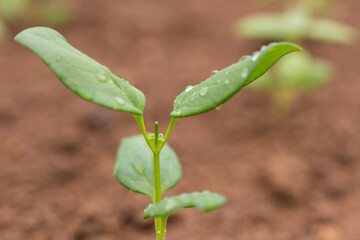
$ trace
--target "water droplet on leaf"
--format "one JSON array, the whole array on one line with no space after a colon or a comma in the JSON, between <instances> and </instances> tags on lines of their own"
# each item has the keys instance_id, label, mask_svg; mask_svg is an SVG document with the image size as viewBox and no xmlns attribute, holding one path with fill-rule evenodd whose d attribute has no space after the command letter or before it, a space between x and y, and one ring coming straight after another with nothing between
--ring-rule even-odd
<instances>
[{"instance_id":1,"label":"water droplet on leaf","mask_svg":"<svg viewBox=\"0 0 360 240\"><path fill-rule=\"evenodd\" d=\"M210 76L212 76L218 73L220 71L216 70L212 70L214 71L211 71Z\"/></svg>"},{"instance_id":2,"label":"water droplet on leaf","mask_svg":"<svg viewBox=\"0 0 360 240\"><path fill-rule=\"evenodd\" d=\"M187 92L189 92L193 87L194 86L188 85L185 90Z\"/></svg>"},{"instance_id":3,"label":"water droplet on leaf","mask_svg":"<svg viewBox=\"0 0 360 240\"><path fill-rule=\"evenodd\" d=\"M218 106L217 105L216 110L220 111L221 110L223 105L222 104Z\"/></svg>"},{"instance_id":4,"label":"water droplet on leaf","mask_svg":"<svg viewBox=\"0 0 360 240\"><path fill-rule=\"evenodd\" d=\"M102 73L97 74L96 76L99 81L104 83L107 82L108 78Z\"/></svg>"},{"instance_id":5,"label":"water droplet on leaf","mask_svg":"<svg viewBox=\"0 0 360 240\"><path fill-rule=\"evenodd\" d=\"M229 84L229 80L227 79L226 78L225 84Z\"/></svg>"},{"instance_id":6,"label":"water droplet on leaf","mask_svg":"<svg viewBox=\"0 0 360 240\"><path fill-rule=\"evenodd\" d=\"M208 87L205 87L201 89L199 94L201 95L199 96L206 96L208 92Z\"/></svg>"},{"instance_id":7,"label":"water droplet on leaf","mask_svg":"<svg viewBox=\"0 0 360 240\"><path fill-rule=\"evenodd\" d=\"M246 77L248 76L248 70L246 67L242 69L241 77L245 78Z\"/></svg>"},{"instance_id":8,"label":"water droplet on leaf","mask_svg":"<svg viewBox=\"0 0 360 240\"><path fill-rule=\"evenodd\" d=\"M125 103L125 102L122 98L118 97L115 97L115 99L116 103L120 105L124 105Z\"/></svg>"},{"instance_id":9,"label":"water droplet on leaf","mask_svg":"<svg viewBox=\"0 0 360 240\"><path fill-rule=\"evenodd\" d=\"M74 92L76 93L82 97L83 98L89 101L90 101L94 98L94 94L90 92L83 92L81 93L77 91Z\"/></svg>"},{"instance_id":10,"label":"water droplet on leaf","mask_svg":"<svg viewBox=\"0 0 360 240\"><path fill-rule=\"evenodd\" d=\"M62 60L62 57L58 56L57 58L56 56L56 61L59 62Z\"/></svg>"},{"instance_id":11,"label":"water droplet on leaf","mask_svg":"<svg viewBox=\"0 0 360 240\"><path fill-rule=\"evenodd\" d=\"M260 52L259 51L255 51L257 52L254 52L251 58L252 61L257 61L260 56Z\"/></svg>"},{"instance_id":12,"label":"water droplet on leaf","mask_svg":"<svg viewBox=\"0 0 360 240\"><path fill-rule=\"evenodd\" d=\"M251 57L248 55L244 55L246 56L242 56L239 60L239 61L243 61Z\"/></svg>"}]
</instances>

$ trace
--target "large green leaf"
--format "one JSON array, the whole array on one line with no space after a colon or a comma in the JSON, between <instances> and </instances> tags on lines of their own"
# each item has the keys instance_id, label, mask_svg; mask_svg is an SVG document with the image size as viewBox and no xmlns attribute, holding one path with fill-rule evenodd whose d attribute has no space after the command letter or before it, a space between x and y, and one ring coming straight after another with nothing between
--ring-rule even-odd
<instances>
[{"instance_id":1,"label":"large green leaf","mask_svg":"<svg viewBox=\"0 0 360 240\"><path fill-rule=\"evenodd\" d=\"M226 203L226 198L217 193L213 193L208 191L202 191L204 192L185 193L165 199L156 204L150 204L145 208L143 217L146 219L151 218L162 216L167 216L183 208L187 208L196 207L202 211L206 212L214 210L222 206Z\"/></svg>"},{"instance_id":2,"label":"large green leaf","mask_svg":"<svg viewBox=\"0 0 360 240\"><path fill-rule=\"evenodd\" d=\"M257 79L262 75L279 59L286 54L295 51L299 51L302 49L297 45L285 42L281 42L277 43L272 43L266 46L263 46L260 51L254 52L252 56L246 56L242 58L236 63L222 70L194 87L187 87L186 90L179 95L174 102L174 109L170 116L177 118L186 117L203 113L211 110L222 104L234 95L243 87Z\"/></svg>"},{"instance_id":3,"label":"large green leaf","mask_svg":"<svg viewBox=\"0 0 360 240\"><path fill-rule=\"evenodd\" d=\"M111 109L135 114L142 115L145 104L145 97L143 93L131 85L126 81L117 77L106 67L100 64L76 49L69 44L61 34L49 28L41 27L35 27L23 31L16 36L15 40L29 48L40 57L43 61L68 88L84 99Z\"/></svg>"},{"instance_id":4,"label":"large green leaf","mask_svg":"<svg viewBox=\"0 0 360 240\"><path fill-rule=\"evenodd\" d=\"M120 183L130 190L134 192L145 194L154 199L155 195L154 172L154 167L153 154L147 144L142 135L137 135L125 138L124 138L121 143L117 153L116 162L114 168L114 174ZM175 153L168 144L165 144L160 154L160 168L162 192L164 192L177 184L182 175L182 167Z\"/></svg>"}]
</instances>

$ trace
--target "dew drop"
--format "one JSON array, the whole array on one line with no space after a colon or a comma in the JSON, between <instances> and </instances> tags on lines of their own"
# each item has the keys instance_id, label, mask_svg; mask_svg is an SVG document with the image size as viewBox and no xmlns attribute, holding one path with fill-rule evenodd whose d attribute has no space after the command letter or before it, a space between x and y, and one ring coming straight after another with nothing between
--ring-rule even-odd
<instances>
[{"instance_id":1,"label":"dew drop","mask_svg":"<svg viewBox=\"0 0 360 240\"><path fill-rule=\"evenodd\" d=\"M204 190L203 193L205 194L209 194L211 192L207 190Z\"/></svg>"},{"instance_id":2,"label":"dew drop","mask_svg":"<svg viewBox=\"0 0 360 240\"><path fill-rule=\"evenodd\" d=\"M263 45L260 50L263 51L268 47L265 45Z\"/></svg>"},{"instance_id":3,"label":"dew drop","mask_svg":"<svg viewBox=\"0 0 360 240\"><path fill-rule=\"evenodd\" d=\"M212 76L218 73L220 71L216 70L212 70L214 71L211 71L210 76Z\"/></svg>"},{"instance_id":4,"label":"dew drop","mask_svg":"<svg viewBox=\"0 0 360 240\"><path fill-rule=\"evenodd\" d=\"M246 67L242 69L241 77L245 78L246 77L248 76L248 70Z\"/></svg>"},{"instance_id":5,"label":"dew drop","mask_svg":"<svg viewBox=\"0 0 360 240\"><path fill-rule=\"evenodd\" d=\"M118 97L115 97L115 99L116 103L120 105L124 105L125 103L125 102L122 98Z\"/></svg>"},{"instance_id":6,"label":"dew drop","mask_svg":"<svg viewBox=\"0 0 360 240\"><path fill-rule=\"evenodd\" d=\"M181 201L186 202L190 200L189 196L185 194L181 194L180 197Z\"/></svg>"},{"instance_id":7,"label":"dew drop","mask_svg":"<svg viewBox=\"0 0 360 240\"><path fill-rule=\"evenodd\" d=\"M255 51L257 52L254 52L251 58L252 61L257 61L260 56L260 52L259 51Z\"/></svg>"},{"instance_id":8,"label":"dew drop","mask_svg":"<svg viewBox=\"0 0 360 240\"><path fill-rule=\"evenodd\" d=\"M169 199L165 208L168 210L170 210L176 206L176 201L172 199Z\"/></svg>"},{"instance_id":9,"label":"dew drop","mask_svg":"<svg viewBox=\"0 0 360 240\"><path fill-rule=\"evenodd\" d=\"M199 96L206 96L208 92L208 87L205 87L201 89L199 94L201 95Z\"/></svg>"},{"instance_id":10,"label":"dew drop","mask_svg":"<svg viewBox=\"0 0 360 240\"><path fill-rule=\"evenodd\" d=\"M227 78L225 81L225 84L229 84L229 80Z\"/></svg>"},{"instance_id":11,"label":"dew drop","mask_svg":"<svg viewBox=\"0 0 360 240\"><path fill-rule=\"evenodd\" d=\"M107 82L108 78L102 73L97 74L96 76L99 81L104 83Z\"/></svg>"},{"instance_id":12,"label":"dew drop","mask_svg":"<svg viewBox=\"0 0 360 240\"><path fill-rule=\"evenodd\" d=\"M187 92L188 92L193 89L193 86L189 85L188 85L185 90Z\"/></svg>"},{"instance_id":13,"label":"dew drop","mask_svg":"<svg viewBox=\"0 0 360 240\"><path fill-rule=\"evenodd\" d=\"M111 72L111 70L107 67L103 65L103 68L108 71Z\"/></svg>"},{"instance_id":14,"label":"dew drop","mask_svg":"<svg viewBox=\"0 0 360 240\"><path fill-rule=\"evenodd\" d=\"M251 57L248 55L244 55L246 56L242 56L239 60L239 61L243 61Z\"/></svg>"},{"instance_id":15,"label":"dew drop","mask_svg":"<svg viewBox=\"0 0 360 240\"><path fill-rule=\"evenodd\" d=\"M171 159L171 157L168 153L168 155L166 155L166 159L169 160Z\"/></svg>"},{"instance_id":16,"label":"dew drop","mask_svg":"<svg viewBox=\"0 0 360 240\"><path fill-rule=\"evenodd\" d=\"M83 93L76 92L76 93L85 99L89 101L90 101L94 98L94 94L90 92L81 92Z\"/></svg>"},{"instance_id":17,"label":"dew drop","mask_svg":"<svg viewBox=\"0 0 360 240\"><path fill-rule=\"evenodd\" d=\"M56 56L56 61L58 62L62 61L62 57L58 56L57 58Z\"/></svg>"},{"instance_id":18,"label":"dew drop","mask_svg":"<svg viewBox=\"0 0 360 240\"><path fill-rule=\"evenodd\" d=\"M223 105L222 104L218 106L217 105L216 110L220 111L221 110Z\"/></svg>"},{"instance_id":19,"label":"dew drop","mask_svg":"<svg viewBox=\"0 0 360 240\"><path fill-rule=\"evenodd\" d=\"M229 71L226 71L225 74L227 77L229 75Z\"/></svg>"}]
</instances>

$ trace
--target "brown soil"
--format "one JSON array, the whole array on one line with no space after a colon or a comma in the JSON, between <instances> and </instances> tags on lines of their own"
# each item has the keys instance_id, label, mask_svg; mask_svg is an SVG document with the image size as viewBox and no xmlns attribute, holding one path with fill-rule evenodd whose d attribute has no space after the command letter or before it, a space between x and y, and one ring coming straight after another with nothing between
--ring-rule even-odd
<instances>
[{"instance_id":1,"label":"brown soil","mask_svg":"<svg viewBox=\"0 0 360 240\"><path fill-rule=\"evenodd\" d=\"M228 196L228 205L212 213L204 214L195 209L184 210L171 217L168 225L167 240L188 239L224 240L231 239L278 239L360 240L360 103L359 99L360 45L354 47L338 45L309 43L315 54L331 60L338 68L332 82L321 91L298 100L286 122L278 125L271 123L269 116L269 101L265 96L245 89L224 105L221 111L213 111L203 115L179 120L169 141L180 157L184 168L183 180L166 195L209 189ZM121 138L140 132L132 116L100 108L79 98L65 88L33 53L10 40L0 45L0 148L1 152L0 189L0 239L9 240L32 239L76 240L155 239L152 220L142 220L142 209L151 200L145 196L131 193L117 183L112 174L115 153ZM148 96L145 117L148 129L156 119L164 132L167 125L174 97L190 84L195 84L208 77L210 70L223 68L259 47L261 42L235 39L230 30L231 24L239 17L259 9L259 5L245 0L211 0L153 1L143 0L121 1L116 0L100 1L77 0L73 5L78 10L72 25L59 29L71 43L90 56L112 69L114 73L127 79ZM338 1L339 19L360 28L360 3L356 0ZM12 29L14 34L28 25L19 24Z\"/></svg>"}]
</instances>

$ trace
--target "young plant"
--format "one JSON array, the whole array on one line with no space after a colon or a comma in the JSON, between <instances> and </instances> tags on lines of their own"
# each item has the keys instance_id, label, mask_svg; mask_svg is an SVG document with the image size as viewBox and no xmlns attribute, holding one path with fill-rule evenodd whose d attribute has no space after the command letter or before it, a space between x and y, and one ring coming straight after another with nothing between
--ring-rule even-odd
<instances>
[{"instance_id":1,"label":"young plant","mask_svg":"<svg viewBox=\"0 0 360 240\"><path fill-rule=\"evenodd\" d=\"M218 194L207 191L190 193L184 193L180 195L162 199L162 194L167 190L175 186L181 178L182 168L177 156L170 146L166 143L172 130L179 118L187 117L207 112L224 103L241 89L261 76L279 59L284 55L291 52L302 50L296 45L285 42L273 43L262 47L260 51L254 52L252 56L243 57L236 63L218 72L196 86L188 86L175 100L170 122L165 135L159 133L158 122L155 122L154 133L148 133L144 125L143 112L145 105L145 96L141 91L132 86L126 81L114 75L109 69L90 58L70 45L61 34L51 29L42 27L35 27L23 31L16 36L15 40L29 48L42 59L42 60L69 89L82 98L89 101L114 110L132 114L140 128L142 134L124 138L121 143L118 150L114 170L114 174L120 183L131 191L147 195L151 198L153 203L148 205L145 209L143 218L155 218L156 240L164 239L166 224L168 216L183 208L195 207L203 211L210 211L218 208L225 204L226 198Z\"/></svg>"},{"instance_id":2,"label":"young plant","mask_svg":"<svg viewBox=\"0 0 360 240\"><path fill-rule=\"evenodd\" d=\"M272 41L291 41L300 44L305 40L309 39L323 42L349 44L354 42L356 35L356 29L337 21L330 19L315 16L316 11L324 10L328 1L319 1L297 0L297 5L293 6L282 12L278 13L255 14L244 18L237 21L235 28L235 34L242 37L253 38ZM331 64L324 60L315 58L308 52L301 54L295 54L285 61L280 61L276 68L267 74L254 84L252 85L253 89L266 92L272 100L273 113L275 118L280 119L287 115L293 102L298 95L311 92L324 86L330 79L332 71Z\"/></svg>"}]
</instances>

